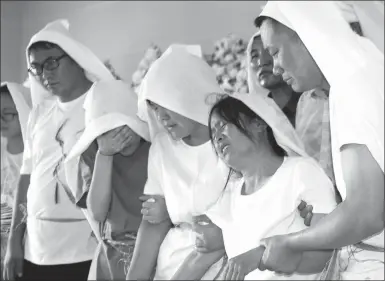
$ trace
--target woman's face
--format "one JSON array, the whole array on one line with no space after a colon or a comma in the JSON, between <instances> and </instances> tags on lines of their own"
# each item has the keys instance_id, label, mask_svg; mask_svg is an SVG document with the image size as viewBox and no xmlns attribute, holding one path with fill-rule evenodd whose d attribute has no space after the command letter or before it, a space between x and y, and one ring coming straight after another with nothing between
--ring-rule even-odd
<instances>
[{"instance_id":1,"label":"woman's face","mask_svg":"<svg viewBox=\"0 0 385 281\"><path fill-rule=\"evenodd\" d=\"M197 127L198 123L175 112L167 109L151 101L148 101L148 104L155 114L159 123L166 129L173 139L179 140L190 136L193 131Z\"/></svg>"},{"instance_id":2,"label":"woman's face","mask_svg":"<svg viewBox=\"0 0 385 281\"><path fill-rule=\"evenodd\" d=\"M16 107L12 98L10 94L8 93L1 93L0 97L1 99L1 135L5 138L13 138L19 136L21 136L21 128L18 113Z\"/></svg>"},{"instance_id":3,"label":"woman's face","mask_svg":"<svg viewBox=\"0 0 385 281\"><path fill-rule=\"evenodd\" d=\"M212 137L214 144L215 149L220 158L224 161L227 165L235 170L241 170L244 164L250 157L254 157L256 150L256 144L249 138L238 129L235 125L230 123L226 123L218 114L214 112L211 119L211 123Z\"/></svg>"}]
</instances>

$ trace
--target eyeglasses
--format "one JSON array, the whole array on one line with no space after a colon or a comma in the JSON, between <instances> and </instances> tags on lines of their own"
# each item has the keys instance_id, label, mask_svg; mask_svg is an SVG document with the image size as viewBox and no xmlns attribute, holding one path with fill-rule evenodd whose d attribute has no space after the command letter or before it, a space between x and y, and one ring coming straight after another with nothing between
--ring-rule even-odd
<instances>
[{"instance_id":1,"label":"eyeglasses","mask_svg":"<svg viewBox=\"0 0 385 281\"><path fill-rule=\"evenodd\" d=\"M60 64L59 61L64 58L68 56L67 54L64 54L56 58L49 58L46 60L41 64L34 63L28 68L28 72L35 76L40 76L43 72L43 70L52 71L57 68Z\"/></svg>"},{"instance_id":2,"label":"eyeglasses","mask_svg":"<svg viewBox=\"0 0 385 281\"><path fill-rule=\"evenodd\" d=\"M1 120L3 120L5 122L10 122L14 120L16 116L17 118L18 114L19 113L1 113Z\"/></svg>"}]
</instances>

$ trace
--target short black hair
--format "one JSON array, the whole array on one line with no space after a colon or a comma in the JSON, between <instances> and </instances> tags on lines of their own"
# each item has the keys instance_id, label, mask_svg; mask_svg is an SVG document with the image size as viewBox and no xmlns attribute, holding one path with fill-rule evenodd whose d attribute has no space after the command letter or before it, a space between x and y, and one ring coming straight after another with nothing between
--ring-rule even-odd
<instances>
[{"instance_id":1,"label":"short black hair","mask_svg":"<svg viewBox=\"0 0 385 281\"><path fill-rule=\"evenodd\" d=\"M255 27L260 28L264 20L265 20L270 17L262 16L257 16L259 17L255 18L254 23Z\"/></svg>"},{"instance_id":2,"label":"short black hair","mask_svg":"<svg viewBox=\"0 0 385 281\"><path fill-rule=\"evenodd\" d=\"M54 43L53 43L46 41L39 41L32 44L31 45L28 49L28 53L30 56L31 51L38 50L40 49L47 50L55 48L62 50L60 46Z\"/></svg>"},{"instance_id":3,"label":"short black hair","mask_svg":"<svg viewBox=\"0 0 385 281\"><path fill-rule=\"evenodd\" d=\"M253 111L245 104L241 101L230 96L226 96L215 103L210 110L208 124L210 139L213 146L214 146L214 142L211 124L211 121L214 114L218 114L220 118L231 124L235 126L247 137L252 140L252 134L248 130L244 121L244 118L242 118L241 114L245 116L249 120L256 120L267 125L267 135L268 141L271 147L277 156L282 156L282 157L287 155L284 149L277 144L275 137L271 128L264 120Z\"/></svg>"}]
</instances>

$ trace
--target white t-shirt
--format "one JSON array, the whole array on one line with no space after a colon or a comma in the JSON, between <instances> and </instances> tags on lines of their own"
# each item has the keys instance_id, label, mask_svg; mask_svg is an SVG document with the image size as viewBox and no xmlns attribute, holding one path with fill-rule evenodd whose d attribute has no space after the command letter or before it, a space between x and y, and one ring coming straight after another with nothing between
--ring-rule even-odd
<instances>
[{"instance_id":1,"label":"white t-shirt","mask_svg":"<svg viewBox=\"0 0 385 281\"><path fill-rule=\"evenodd\" d=\"M162 243L158 255L156 272L154 280L170 280L186 258L194 250L195 242L195 235L192 230L193 216L203 214L210 206L216 202L224 188L228 173L228 169L216 156L210 142L194 147L188 145L181 141L175 141L166 133L159 133L153 141L150 149L148 165L148 179L144 190L144 194L155 195L164 195L170 219L177 227L170 229ZM217 263L212 266L204 276L205 280L212 280L219 271L221 265Z\"/></svg>"},{"instance_id":2,"label":"white t-shirt","mask_svg":"<svg viewBox=\"0 0 385 281\"><path fill-rule=\"evenodd\" d=\"M375 92L370 91L371 87L368 85L376 85L377 81L367 81L360 83L354 83L354 88L345 88L351 81L332 87L330 93L330 120L333 162L335 176L337 187L344 201L346 197L346 185L343 176L341 158L341 147L348 144L364 144L368 149L382 170L384 172L384 97L382 91L382 96ZM362 242L384 248L384 230L380 233ZM351 77L352 81L360 81L361 77Z\"/></svg>"},{"instance_id":3,"label":"white t-shirt","mask_svg":"<svg viewBox=\"0 0 385 281\"><path fill-rule=\"evenodd\" d=\"M92 259L96 248L96 243L91 236L92 231L81 209L77 208L71 201L64 188L66 181L63 165L64 157L70 150L84 130L84 113L83 104L86 94L68 103L61 103L55 99L46 100L32 110L28 124L23 163L20 174L30 174L31 178L27 196L27 208L28 212L25 251L25 258L33 263L41 265L48 265L76 263ZM57 176L53 176L56 168L58 172Z\"/></svg>"},{"instance_id":4,"label":"white t-shirt","mask_svg":"<svg viewBox=\"0 0 385 281\"><path fill-rule=\"evenodd\" d=\"M304 221L297 208L302 199L314 207L313 213L329 213L336 207L335 194L333 184L318 164L312 158L294 157L288 157L272 177L258 190L254 194L244 195L241 192L244 180L230 180L226 190L216 204L207 212L207 216L222 229L226 253L230 259L259 246L261 239L275 235L287 234L305 229ZM315 280L317 275L303 275L295 274L289 277L280 276L270 271L263 271L255 270L247 275L245 280L277 280L281 279L308 280Z\"/></svg>"},{"instance_id":5,"label":"white t-shirt","mask_svg":"<svg viewBox=\"0 0 385 281\"><path fill-rule=\"evenodd\" d=\"M7 151L6 146L6 140L1 138L1 196L1 203L6 203L9 207L13 207L14 199L16 190L18 183L20 170L21 164L22 166L23 153L15 154L11 154Z\"/></svg>"}]
</instances>

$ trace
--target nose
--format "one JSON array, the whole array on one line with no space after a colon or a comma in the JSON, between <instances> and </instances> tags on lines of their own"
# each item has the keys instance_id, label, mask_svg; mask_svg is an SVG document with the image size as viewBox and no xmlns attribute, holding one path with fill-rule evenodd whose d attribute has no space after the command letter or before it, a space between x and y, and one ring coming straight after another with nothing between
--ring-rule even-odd
<instances>
[{"instance_id":1,"label":"nose","mask_svg":"<svg viewBox=\"0 0 385 281\"><path fill-rule=\"evenodd\" d=\"M283 73L283 69L280 67L275 63L274 62L273 70L273 74L277 76L282 75Z\"/></svg>"},{"instance_id":2,"label":"nose","mask_svg":"<svg viewBox=\"0 0 385 281\"><path fill-rule=\"evenodd\" d=\"M42 71L41 77L43 81L49 81L51 80L53 76L53 72L45 69L44 67Z\"/></svg>"},{"instance_id":3,"label":"nose","mask_svg":"<svg viewBox=\"0 0 385 281\"><path fill-rule=\"evenodd\" d=\"M258 61L258 63L260 67L263 66L271 65L273 63L273 59L272 58L268 53L266 50L263 50L260 55Z\"/></svg>"}]
</instances>

